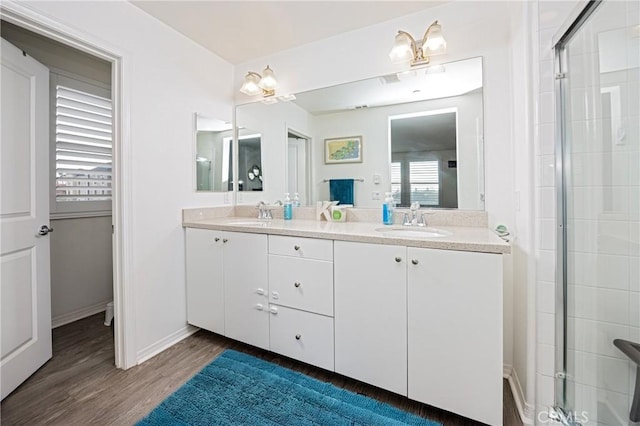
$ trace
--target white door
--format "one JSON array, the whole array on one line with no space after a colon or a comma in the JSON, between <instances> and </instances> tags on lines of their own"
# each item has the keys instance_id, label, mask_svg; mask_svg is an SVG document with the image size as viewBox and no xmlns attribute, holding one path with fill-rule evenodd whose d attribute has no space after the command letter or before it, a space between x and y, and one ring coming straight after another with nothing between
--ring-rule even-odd
<instances>
[{"instance_id":1,"label":"white door","mask_svg":"<svg viewBox=\"0 0 640 426\"><path fill-rule=\"evenodd\" d=\"M288 191L291 195L293 197L295 193L299 194L301 205L304 206L309 203L307 185L307 158L306 147L307 139L296 137L288 137Z\"/></svg>"},{"instance_id":2,"label":"white door","mask_svg":"<svg viewBox=\"0 0 640 426\"><path fill-rule=\"evenodd\" d=\"M1 66L1 99L0 124L1 130L0 153L1 178L0 187L0 223L1 231L0 244L1 278L0 295L1 320L0 391L2 400L47 361L51 356L50 256L49 237L39 235L40 227L49 225L49 180L48 133L49 72L47 68L33 59L23 54L21 50L2 39Z\"/></svg>"},{"instance_id":3,"label":"white door","mask_svg":"<svg viewBox=\"0 0 640 426\"><path fill-rule=\"evenodd\" d=\"M267 252L268 248L266 235L232 232L227 232L223 235L223 270L225 309L225 336L268 350L269 349L268 280Z\"/></svg>"},{"instance_id":4,"label":"white door","mask_svg":"<svg viewBox=\"0 0 640 426\"><path fill-rule=\"evenodd\" d=\"M346 375L402 395L407 395L407 329L406 322L407 284L406 247L399 246L335 241L334 245L335 372Z\"/></svg>"}]
</instances>

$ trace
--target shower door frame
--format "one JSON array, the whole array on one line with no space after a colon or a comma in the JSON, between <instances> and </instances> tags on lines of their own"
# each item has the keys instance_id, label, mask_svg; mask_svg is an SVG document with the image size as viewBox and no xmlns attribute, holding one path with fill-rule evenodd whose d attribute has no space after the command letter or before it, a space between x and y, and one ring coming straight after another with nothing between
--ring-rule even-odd
<instances>
[{"instance_id":1,"label":"shower door frame","mask_svg":"<svg viewBox=\"0 0 640 426\"><path fill-rule=\"evenodd\" d=\"M554 419L559 421L566 425L580 425L575 420L575 411L577 407L568 407L567 392L567 341L568 337L567 324L568 320L567 297L567 283L566 244L567 234L566 230L567 216L567 171L570 170L569 158L566 154L566 142L569 137L569 127L567 123L567 113L570 107L569 102L568 84L569 74L566 46L600 4L603 0L589 0L578 4L560 27L553 38L555 82L554 81L555 103L555 177L556 199L556 278L555 351L554 406L551 414Z\"/></svg>"}]
</instances>

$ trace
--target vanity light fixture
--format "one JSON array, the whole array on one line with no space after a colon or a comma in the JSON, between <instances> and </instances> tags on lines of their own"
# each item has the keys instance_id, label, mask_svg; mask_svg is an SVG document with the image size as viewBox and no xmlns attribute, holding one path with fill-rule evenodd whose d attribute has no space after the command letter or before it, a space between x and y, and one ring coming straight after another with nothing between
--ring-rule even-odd
<instances>
[{"instance_id":1,"label":"vanity light fixture","mask_svg":"<svg viewBox=\"0 0 640 426\"><path fill-rule=\"evenodd\" d=\"M249 71L245 77L244 81L240 89L241 92L249 96L254 96L261 93L265 97L269 97L274 95L277 84L273 70L268 66L263 70L262 75L255 72Z\"/></svg>"},{"instance_id":2,"label":"vanity light fixture","mask_svg":"<svg viewBox=\"0 0 640 426\"><path fill-rule=\"evenodd\" d=\"M430 60L430 56L446 53L446 42L442 34L442 28L436 19L427 29L422 39L417 41L407 32L399 30L395 38L394 45L389 55L393 63L401 63L409 61L412 66L429 64Z\"/></svg>"}]
</instances>

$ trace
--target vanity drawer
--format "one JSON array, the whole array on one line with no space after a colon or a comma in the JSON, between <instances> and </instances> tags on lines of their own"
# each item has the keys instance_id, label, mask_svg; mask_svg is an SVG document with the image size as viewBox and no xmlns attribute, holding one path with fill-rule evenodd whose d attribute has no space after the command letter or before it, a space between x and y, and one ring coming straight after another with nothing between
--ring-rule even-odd
<instances>
[{"instance_id":1,"label":"vanity drawer","mask_svg":"<svg viewBox=\"0 0 640 426\"><path fill-rule=\"evenodd\" d=\"M333 262L308 259L302 259L270 254L269 259L269 296L270 302L293 308L326 315L333 316Z\"/></svg>"},{"instance_id":2,"label":"vanity drawer","mask_svg":"<svg viewBox=\"0 0 640 426\"><path fill-rule=\"evenodd\" d=\"M269 235L269 253L302 258L316 259L329 261L333 261L333 241L329 240L309 238L281 236L275 236Z\"/></svg>"},{"instance_id":3,"label":"vanity drawer","mask_svg":"<svg viewBox=\"0 0 640 426\"><path fill-rule=\"evenodd\" d=\"M334 372L334 347L333 318L301 311L280 306L270 305L270 351L278 353Z\"/></svg>"}]
</instances>

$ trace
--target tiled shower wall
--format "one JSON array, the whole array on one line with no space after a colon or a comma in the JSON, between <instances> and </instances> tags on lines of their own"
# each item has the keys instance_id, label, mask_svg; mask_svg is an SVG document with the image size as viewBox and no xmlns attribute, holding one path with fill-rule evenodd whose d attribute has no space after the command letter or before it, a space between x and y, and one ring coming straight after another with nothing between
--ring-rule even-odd
<instances>
[{"instance_id":1,"label":"tiled shower wall","mask_svg":"<svg viewBox=\"0 0 640 426\"><path fill-rule=\"evenodd\" d=\"M640 173L640 160L638 136L638 62L630 72L606 72L598 62L594 37L574 40L570 61L572 69L601 70L594 78L602 86L593 88L592 75L573 72L571 83L571 100L573 117L583 116L571 124L574 158L572 173L575 188L570 199L570 214L575 220L575 229L570 231L569 249L576 260L570 265L569 282L570 349L569 367L577 383L571 386L575 409L588 411L589 424L619 424L628 417L636 368L610 343L615 336L640 341L640 279L638 268ZM578 2L542 2L538 2L538 104L536 120L536 157L537 277L537 340L536 413L543 412L554 403L555 309L556 229L555 152L554 66L551 39L561 24ZM604 2L593 19L594 33L603 33L639 24L640 10L637 2ZM600 90L606 86L619 87L622 124L625 129L624 144L614 144L610 114L598 110ZM624 50L629 46L616 46Z\"/></svg>"}]
</instances>

